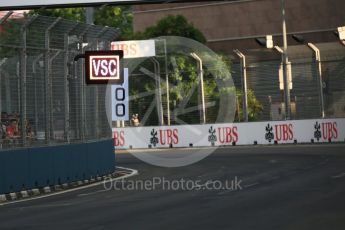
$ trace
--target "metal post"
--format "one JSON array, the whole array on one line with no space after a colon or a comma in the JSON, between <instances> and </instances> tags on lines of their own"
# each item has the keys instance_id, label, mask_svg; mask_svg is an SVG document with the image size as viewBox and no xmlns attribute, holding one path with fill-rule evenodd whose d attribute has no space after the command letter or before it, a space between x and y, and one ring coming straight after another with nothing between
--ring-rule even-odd
<instances>
[{"instance_id":1,"label":"metal post","mask_svg":"<svg viewBox=\"0 0 345 230\"><path fill-rule=\"evenodd\" d=\"M32 66L32 71L34 75L33 74L34 82L34 122L36 135L37 135L38 127L38 121L39 123L38 115L38 111L37 94L37 80L35 74L36 76L36 65L40 58L41 59L43 56L43 54L39 54L33 61Z\"/></svg>"},{"instance_id":2,"label":"metal post","mask_svg":"<svg viewBox=\"0 0 345 230\"><path fill-rule=\"evenodd\" d=\"M282 72L279 68L279 76L283 75L282 76L283 86L279 89L284 90L284 100L285 114L285 118L288 119L288 117L292 118L291 117L290 92L290 91L292 88L292 83L291 68L291 64L289 61L284 65L284 53L283 49L282 49L278 46L274 46L275 50L279 52L280 53L282 57L282 61L281 62L280 67L282 70ZM290 110L290 116L288 116L287 117L286 110L286 92L288 93L289 103L290 107L289 112ZM286 88L285 83L285 73L288 75L287 76L288 85ZM286 71L285 72L284 68L285 65L286 69ZM287 88L288 89L287 92L285 89Z\"/></svg>"},{"instance_id":3,"label":"metal post","mask_svg":"<svg viewBox=\"0 0 345 230\"><path fill-rule=\"evenodd\" d=\"M19 112L21 109L21 67L20 63L21 59L19 59L18 63L17 61L16 75L15 75L17 79L17 93L18 97L17 108L16 108L15 112ZM22 56L18 57L21 58L21 57Z\"/></svg>"},{"instance_id":4,"label":"metal post","mask_svg":"<svg viewBox=\"0 0 345 230\"><path fill-rule=\"evenodd\" d=\"M4 63L6 63L7 59L8 58L3 58L2 60L1 58L0 65L0 121L1 121L2 105L2 81L3 83L2 78L2 70L1 68ZM6 82L5 83L6 85Z\"/></svg>"},{"instance_id":5,"label":"metal post","mask_svg":"<svg viewBox=\"0 0 345 230\"><path fill-rule=\"evenodd\" d=\"M89 24L94 24L94 8L92 7L86 7L85 12L86 10L85 14L86 12L86 23Z\"/></svg>"},{"instance_id":6,"label":"metal post","mask_svg":"<svg viewBox=\"0 0 345 230\"><path fill-rule=\"evenodd\" d=\"M168 72L167 49L166 41L164 38L164 44L165 60L165 67L166 83L166 92L167 108L167 124L169 127L171 123L170 122L170 99L169 90L170 92L169 85Z\"/></svg>"},{"instance_id":7,"label":"metal post","mask_svg":"<svg viewBox=\"0 0 345 230\"><path fill-rule=\"evenodd\" d=\"M247 81L246 63L246 59L245 55L238 50L234 50L234 51L238 56L240 58L241 64L241 71L242 79L243 86L242 84L243 90L243 118L245 122L248 122L248 98Z\"/></svg>"},{"instance_id":8,"label":"metal post","mask_svg":"<svg viewBox=\"0 0 345 230\"><path fill-rule=\"evenodd\" d=\"M95 104L94 117L95 121L94 119L95 136L98 139L100 135L98 134L100 133L99 126L99 94L98 85L97 85L95 86L94 87L94 96ZM99 49L98 44L97 42L97 50Z\"/></svg>"},{"instance_id":9,"label":"metal post","mask_svg":"<svg viewBox=\"0 0 345 230\"><path fill-rule=\"evenodd\" d=\"M5 87L6 101L6 110L9 114L12 110L11 101L11 93L10 82L8 73L5 73L4 76L5 85L6 89Z\"/></svg>"},{"instance_id":10,"label":"metal post","mask_svg":"<svg viewBox=\"0 0 345 230\"><path fill-rule=\"evenodd\" d=\"M9 11L1 18L0 19L0 25L4 23L13 13L13 11ZM2 88L1 83L2 82L1 75L1 67L0 70L0 121L1 119L2 105L1 90L1 86ZM5 63L7 58L5 58L1 60L0 67Z\"/></svg>"},{"instance_id":11,"label":"metal post","mask_svg":"<svg viewBox=\"0 0 345 230\"><path fill-rule=\"evenodd\" d=\"M78 27L79 23L77 23L64 34L64 124L64 137L66 142L70 144L71 136L70 138L71 135L70 130L71 132L70 125L70 96L69 73L69 64L70 66L69 59L69 55L70 53L68 48L69 42L69 35L74 29Z\"/></svg>"},{"instance_id":12,"label":"metal post","mask_svg":"<svg viewBox=\"0 0 345 230\"><path fill-rule=\"evenodd\" d=\"M62 18L58 18L46 29L45 34L45 46L44 63L44 67L45 89L45 137L46 143L50 144L50 142L53 137L53 130L52 124L53 120L52 113L52 84L50 62L50 32L53 28L61 19Z\"/></svg>"},{"instance_id":13,"label":"metal post","mask_svg":"<svg viewBox=\"0 0 345 230\"><path fill-rule=\"evenodd\" d=\"M325 118L324 98L323 92L323 88L322 71L322 67L321 56L319 48L317 48L314 44L310 43L308 43L308 47L309 47L313 50L315 54L315 58L318 65L318 69L319 87L320 96L321 108L321 117L324 118Z\"/></svg>"},{"instance_id":14,"label":"metal post","mask_svg":"<svg viewBox=\"0 0 345 230\"><path fill-rule=\"evenodd\" d=\"M26 128L25 124L26 120L26 66L27 58L26 37L27 33L26 26L25 24L22 28L21 32L22 42L22 48L20 54L20 124L22 143L23 147L27 146L26 145Z\"/></svg>"},{"instance_id":15,"label":"metal post","mask_svg":"<svg viewBox=\"0 0 345 230\"><path fill-rule=\"evenodd\" d=\"M81 104L80 115L81 124L79 128L80 128L80 137L83 142L85 139L85 130L86 124L85 107L86 109L85 102L85 88L84 73L84 69L82 68L81 67L80 72L81 72L79 81L80 85L80 96L79 94ZM87 25L87 26L84 31L80 34L81 46L81 53L84 53L85 50L82 43L83 43L83 39L82 41L83 36L87 33L91 26L92 25ZM84 60L85 59L81 60L81 61L83 65ZM77 116L77 121L79 120Z\"/></svg>"},{"instance_id":16,"label":"metal post","mask_svg":"<svg viewBox=\"0 0 345 230\"><path fill-rule=\"evenodd\" d=\"M86 100L85 89L84 72L84 68L82 68L80 70L81 73L80 80L81 93L80 91L81 103L81 122L82 120L81 129L81 140L83 141L85 140L86 122ZM84 61L84 59L81 59L82 67L83 67ZM82 53L84 53L84 49L82 49Z\"/></svg>"},{"instance_id":17,"label":"metal post","mask_svg":"<svg viewBox=\"0 0 345 230\"><path fill-rule=\"evenodd\" d=\"M49 98L50 76L49 56L49 33L50 32L46 31L45 36L45 44L44 63L44 73L45 91L44 89L45 95L44 99L45 109L45 139L46 143L50 143L50 122L51 116L50 118L51 110L49 102Z\"/></svg>"},{"instance_id":18,"label":"metal post","mask_svg":"<svg viewBox=\"0 0 345 230\"><path fill-rule=\"evenodd\" d=\"M1 60L0 63L0 121L1 123L2 113L2 71L1 67L3 63L3 60ZM1 148L2 146L2 145L0 146ZM0 139L2 138L1 136Z\"/></svg>"},{"instance_id":19,"label":"metal post","mask_svg":"<svg viewBox=\"0 0 345 230\"><path fill-rule=\"evenodd\" d=\"M66 142L69 143L70 143L70 125L69 120L70 122L69 116L70 112L69 111L69 89L68 74L69 76L68 63L69 54L68 47L68 34L67 32L64 36L64 82L64 137Z\"/></svg>"},{"instance_id":20,"label":"metal post","mask_svg":"<svg viewBox=\"0 0 345 230\"><path fill-rule=\"evenodd\" d=\"M272 121L273 120L272 105L272 96L269 95L268 98L268 100L270 108L270 120Z\"/></svg>"},{"instance_id":21,"label":"metal post","mask_svg":"<svg viewBox=\"0 0 345 230\"><path fill-rule=\"evenodd\" d=\"M240 122L240 116L239 111L240 113L240 109L238 97L236 94L236 102L237 112L238 118L238 122Z\"/></svg>"},{"instance_id":22,"label":"metal post","mask_svg":"<svg viewBox=\"0 0 345 230\"><path fill-rule=\"evenodd\" d=\"M155 75L156 91L155 89L156 103L157 113L160 127L161 126L164 125L164 118L163 114L162 97L161 87L160 70L160 65L158 61L154 58L151 58L152 62L154 63Z\"/></svg>"},{"instance_id":23,"label":"metal post","mask_svg":"<svg viewBox=\"0 0 345 230\"><path fill-rule=\"evenodd\" d=\"M282 56L283 68L284 90L285 111L286 116L286 120L289 120L291 117L291 104L289 84L288 71L287 64L288 66L288 62L287 43L286 22L285 19L285 0L281 0L282 21L283 39L283 52Z\"/></svg>"},{"instance_id":24,"label":"metal post","mask_svg":"<svg viewBox=\"0 0 345 230\"><path fill-rule=\"evenodd\" d=\"M206 123L206 117L205 100L204 90L203 75L202 60L196 53L192 53L191 56L198 61L197 65L198 65L199 85L199 89L201 101L200 119L201 123L204 124Z\"/></svg>"},{"instance_id":25,"label":"metal post","mask_svg":"<svg viewBox=\"0 0 345 230\"><path fill-rule=\"evenodd\" d=\"M27 36L27 29L30 25L37 17L33 17L33 18L27 20L21 29L22 48L20 54L20 71L19 75L20 79L19 78L20 84L20 105L19 103L20 109L20 122L21 136L22 146L26 146L26 124L25 126L26 120L26 81L27 75L26 77L27 68L26 70L27 64L27 40L26 42Z\"/></svg>"}]
</instances>

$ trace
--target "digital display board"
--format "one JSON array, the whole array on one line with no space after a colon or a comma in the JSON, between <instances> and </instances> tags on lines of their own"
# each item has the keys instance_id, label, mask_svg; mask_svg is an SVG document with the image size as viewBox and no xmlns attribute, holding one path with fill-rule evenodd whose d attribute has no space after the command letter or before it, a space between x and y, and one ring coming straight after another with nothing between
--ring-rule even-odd
<instances>
[{"instance_id":1,"label":"digital display board","mask_svg":"<svg viewBox=\"0 0 345 230\"><path fill-rule=\"evenodd\" d=\"M87 84L122 84L124 80L123 77L123 68L122 64L123 52L122 50L115 50L113 51L85 51L85 75Z\"/></svg>"}]
</instances>

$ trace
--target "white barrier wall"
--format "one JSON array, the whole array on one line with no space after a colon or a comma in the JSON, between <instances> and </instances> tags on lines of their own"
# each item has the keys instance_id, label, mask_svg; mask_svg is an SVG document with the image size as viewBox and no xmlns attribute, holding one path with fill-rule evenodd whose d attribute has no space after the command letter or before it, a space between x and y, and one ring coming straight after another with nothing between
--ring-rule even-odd
<instances>
[{"instance_id":1,"label":"white barrier wall","mask_svg":"<svg viewBox=\"0 0 345 230\"><path fill-rule=\"evenodd\" d=\"M299 120L268 122L234 123L195 125L162 126L148 127L137 127L115 128L113 130L114 144L115 148L121 149L136 148L161 148L173 146L174 147L188 147L191 145L200 147L230 145L234 144L239 145L251 145L255 143L259 144L288 143L294 143L296 140L298 143L325 142L343 142L345 139L345 119L321 119L317 120Z\"/></svg>"}]
</instances>

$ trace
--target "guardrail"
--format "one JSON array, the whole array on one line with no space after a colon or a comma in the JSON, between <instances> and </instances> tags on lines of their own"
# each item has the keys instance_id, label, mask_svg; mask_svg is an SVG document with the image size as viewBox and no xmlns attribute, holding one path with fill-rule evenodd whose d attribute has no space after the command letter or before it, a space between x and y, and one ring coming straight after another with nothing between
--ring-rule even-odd
<instances>
[{"instance_id":1,"label":"guardrail","mask_svg":"<svg viewBox=\"0 0 345 230\"><path fill-rule=\"evenodd\" d=\"M120 149L143 148L158 148L181 147L201 147L212 146L235 145L247 145L258 144L262 145L275 144L300 143L310 143L343 142L345 139L345 119L315 119L311 120L298 120L276 121L241 123L231 123L196 125L164 126L138 127L113 128L114 147Z\"/></svg>"}]
</instances>

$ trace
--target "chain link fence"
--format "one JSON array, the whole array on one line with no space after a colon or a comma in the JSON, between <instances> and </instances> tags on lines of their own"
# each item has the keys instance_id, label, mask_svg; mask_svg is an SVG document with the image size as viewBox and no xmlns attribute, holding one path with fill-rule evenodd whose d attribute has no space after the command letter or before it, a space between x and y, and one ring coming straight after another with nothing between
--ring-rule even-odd
<instances>
[{"instance_id":1,"label":"chain link fence","mask_svg":"<svg viewBox=\"0 0 345 230\"><path fill-rule=\"evenodd\" d=\"M289 46L288 50L291 81L290 87L291 107L291 119L339 118L345 116L345 48L339 41L326 43L308 44ZM196 66L180 72L181 81L176 81L175 77L174 61L170 54L165 55L162 42L156 40L157 57L136 61L141 64L130 70L130 114L139 114L142 126L150 126L176 124L201 124L201 109L200 92L196 89L187 104L181 109L181 103L173 96L175 89L187 84L183 79L199 74ZM237 105L233 109L235 114L234 122L245 122L244 105L244 72L246 72L248 105L247 107L248 121L260 121L285 120L284 86L283 81L281 54L278 49L267 49L262 48L254 50L240 50L246 60L245 67L236 54L225 55L229 65L236 90ZM211 70L207 70L204 66L204 83L206 108L206 123L227 122L218 117L219 107L219 98L214 97L218 89L211 90L210 84L214 84L215 80L208 78L206 72ZM156 99L157 87L156 82L158 76L161 87L161 100ZM159 118L159 103L163 109L163 123ZM153 58L159 62L159 71L155 68ZM312 45L318 49L319 55L313 50ZM129 121L124 123L124 127L131 125ZM199 88L197 80L192 84ZM182 94L182 97L186 98L188 94ZM167 78L169 90L167 90Z\"/></svg>"},{"instance_id":2,"label":"chain link fence","mask_svg":"<svg viewBox=\"0 0 345 230\"><path fill-rule=\"evenodd\" d=\"M118 36L118 29L84 24L56 18L8 13L0 15L0 80L1 144L2 148L48 145L62 143L79 142L112 137L105 111L105 102L106 86L86 86L84 80L84 59L75 60L76 56L87 50L110 50L110 43ZM164 39L157 39L155 57L127 61L125 65L130 71L129 81L130 93L129 114L138 114L142 126L185 124L204 124L202 117L199 75L200 71L197 66L197 61L191 57L185 57L186 63L178 64L178 57L166 52L168 47ZM338 42L290 46L288 50L291 73L291 119L334 118L345 117L345 47ZM236 54L224 55L232 75L236 97L236 105L231 107L235 122L245 121L246 109L249 121L285 120L284 90L281 78L282 73L281 54L277 49L262 49L253 50L240 50L246 59L245 67ZM219 116L221 96L213 70L203 66L206 123L229 122L228 118ZM245 74L247 82L247 101L248 105L245 110L244 90ZM130 126L131 121L125 121L121 125Z\"/></svg>"},{"instance_id":3,"label":"chain link fence","mask_svg":"<svg viewBox=\"0 0 345 230\"><path fill-rule=\"evenodd\" d=\"M339 118L345 117L345 47L339 42L324 43L289 46L288 51L291 73L291 83L290 87L291 101L291 119ZM253 95L263 107L262 112L256 115L255 120L264 121L285 119L284 91L281 68L281 54L275 49L257 49L259 50L242 51L246 58L247 64L246 68L248 89L252 91ZM240 73L243 67L235 57L234 60L232 72L236 87L242 90L243 86L243 74ZM316 47L318 54L311 47Z\"/></svg>"},{"instance_id":4,"label":"chain link fence","mask_svg":"<svg viewBox=\"0 0 345 230\"><path fill-rule=\"evenodd\" d=\"M106 138L111 138L111 132L105 112L105 92L106 86L100 85L86 86L84 78L83 59L74 60L76 56L87 50L110 50L110 42L116 39L118 33L117 29L92 25L69 21L59 18L40 16L31 16L10 12L0 14L0 77L1 149L18 147L50 145L61 143L81 142Z\"/></svg>"}]
</instances>

